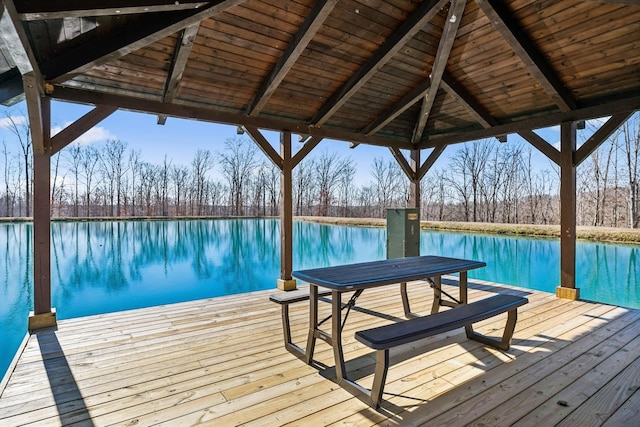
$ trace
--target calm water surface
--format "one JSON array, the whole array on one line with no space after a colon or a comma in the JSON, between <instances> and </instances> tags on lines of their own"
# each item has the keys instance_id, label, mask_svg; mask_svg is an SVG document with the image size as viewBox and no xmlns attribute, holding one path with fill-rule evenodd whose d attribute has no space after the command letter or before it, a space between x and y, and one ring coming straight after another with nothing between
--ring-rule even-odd
<instances>
[{"instance_id":1,"label":"calm water surface","mask_svg":"<svg viewBox=\"0 0 640 427\"><path fill-rule=\"evenodd\" d=\"M279 273L279 221L269 219L244 220L52 222L52 299L59 319L69 318L272 288ZM421 237L421 255L433 254L486 261L488 267L470 272L470 277L552 292L559 282L559 244L557 240L516 238L423 231ZM0 257L0 377L3 375L26 331L28 313L32 308L32 225L23 223L0 224L0 245L5 251ZM582 298L640 309L640 247L578 242L577 247L577 281ZM333 226L294 221L294 269L385 259L385 229Z\"/></svg>"}]
</instances>

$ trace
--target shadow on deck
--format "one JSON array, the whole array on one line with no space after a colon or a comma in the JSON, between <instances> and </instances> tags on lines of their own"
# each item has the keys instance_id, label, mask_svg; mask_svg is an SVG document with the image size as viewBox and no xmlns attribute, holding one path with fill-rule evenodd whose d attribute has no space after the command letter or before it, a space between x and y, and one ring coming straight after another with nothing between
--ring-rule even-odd
<instances>
[{"instance_id":1,"label":"shadow on deck","mask_svg":"<svg viewBox=\"0 0 640 427\"><path fill-rule=\"evenodd\" d=\"M633 425L640 409L640 311L580 301L561 300L550 294L478 281L469 281L469 300L484 298L492 293L505 292L526 296L531 302L521 308L511 349L505 353L466 339L462 329L397 348L391 355L394 360L389 372L381 411L375 411L329 380L334 374L331 348L319 341L315 355L320 369L306 365L283 348L279 307L267 301L271 290L61 321L57 329L37 332L30 337L0 398L0 425L158 425L315 425L568 425ZM404 317L398 287L365 291L346 325L344 349L349 376L370 387L374 365L373 353L352 338L355 331ZM302 302L291 307L293 340L302 343L306 335L307 305ZM431 290L422 282L409 284L413 310L427 312L431 304ZM477 330L490 334L501 328L505 319L498 317L479 324ZM321 304L321 314L328 312L329 304Z\"/></svg>"}]
</instances>

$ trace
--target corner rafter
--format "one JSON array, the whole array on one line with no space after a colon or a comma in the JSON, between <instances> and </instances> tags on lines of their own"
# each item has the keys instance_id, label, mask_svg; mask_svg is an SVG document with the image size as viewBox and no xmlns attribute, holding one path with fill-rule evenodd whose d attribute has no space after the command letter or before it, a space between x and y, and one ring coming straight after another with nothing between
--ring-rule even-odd
<instances>
[{"instance_id":1,"label":"corner rafter","mask_svg":"<svg viewBox=\"0 0 640 427\"><path fill-rule=\"evenodd\" d=\"M185 28L223 12L228 9L242 3L247 0L226 0L211 3L206 7L196 10L180 11L173 13L165 13L160 16L154 14L141 16L138 20L126 24L114 31L109 36L86 43L46 62L42 66L42 72L48 80L54 83L61 83L91 68L120 58L132 52L171 35Z\"/></svg>"},{"instance_id":2,"label":"corner rafter","mask_svg":"<svg viewBox=\"0 0 640 427\"><path fill-rule=\"evenodd\" d=\"M514 19L506 9L495 0L475 0L478 5L504 39L523 62L527 69L540 84L544 90L563 112L574 110L578 107L575 101L541 53L536 50L533 43L518 26L514 24Z\"/></svg>"},{"instance_id":3,"label":"corner rafter","mask_svg":"<svg viewBox=\"0 0 640 427\"><path fill-rule=\"evenodd\" d=\"M362 131L365 135L373 135L413 105L426 94L431 84L431 79L428 78L422 82L403 97L386 111L364 128Z\"/></svg>"},{"instance_id":4,"label":"corner rafter","mask_svg":"<svg viewBox=\"0 0 640 427\"><path fill-rule=\"evenodd\" d=\"M332 95L311 120L312 125L320 127L336 112L368 81L418 32L435 16L448 0L425 0L411 16L400 26L396 32L389 37L372 57L336 92Z\"/></svg>"},{"instance_id":5,"label":"corner rafter","mask_svg":"<svg viewBox=\"0 0 640 427\"><path fill-rule=\"evenodd\" d=\"M466 0L452 0L445 25L440 40L430 75L431 80L431 84L423 100L420 113L412 137L412 144L417 144L421 139L434 103L451 50L453 46L466 4Z\"/></svg>"},{"instance_id":6,"label":"corner rafter","mask_svg":"<svg viewBox=\"0 0 640 427\"><path fill-rule=\"evenodd\" d=\"M162 102L169 103L173 102L188 59L196 36L201 23L196 23L182 30L178 39L168 77L165 86L162 98ZM158 124L164 125L167 117L162 115L158 117Z\"/></svg>"},{"instance_id":7,"label":"corner rafter","mask_svg":"<svg viewBox=\"0 0 640 427\"><path fill-rule=\"evenodd\" d=\"M486 111L463 85L455 79L449 74L445 72L442 77L441 87L462 106L463 106L467 111L482 127L487 128L498 125L498 122Z\"/></svg>"},{"instance_id":8,"label":"corner rafter","mask_svg":"<svg viewBox=\"0 0 640 427\"><path fill-rule=\"evenodd\" d=\"M320 28L335 6L338 0L318 0L298 31L293 38L271 72L267 79L263 81L259 90L255 95L246 112L247 116L255 116L261 111L289 71L303 52L316 33Z\"/></svg>"}]
</instances>

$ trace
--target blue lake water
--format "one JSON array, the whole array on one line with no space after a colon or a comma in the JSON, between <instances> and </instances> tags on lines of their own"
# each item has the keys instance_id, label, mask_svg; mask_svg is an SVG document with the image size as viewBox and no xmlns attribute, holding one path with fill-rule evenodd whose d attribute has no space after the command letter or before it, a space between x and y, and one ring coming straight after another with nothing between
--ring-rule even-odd
<instances>
[{"instance_id":1,"label":"blue lake water","mask_svg":"<svg viewBox=\"0 0 640 427\"><path fill-rule=\"evenodd\" d=\"M279 273L280 221L271 219L237 219L239 220L52 222L52 303L61 319L273 288ZM422 231L421 236L421 253L486 261L487 267L469 272L469 277L553 292L559 281L559 240ZM0 257L0 377L4 374L26 332L28 313L33 307L32 282L32 225L28 223L2 223L0 227L0 245L5 251ZM601 244L577 242L577 282L582 298L640 309L640 246ZM385 259L386 230L377 228L333 226L294 221L294 269Z\"/></svg>"}]
</instances>

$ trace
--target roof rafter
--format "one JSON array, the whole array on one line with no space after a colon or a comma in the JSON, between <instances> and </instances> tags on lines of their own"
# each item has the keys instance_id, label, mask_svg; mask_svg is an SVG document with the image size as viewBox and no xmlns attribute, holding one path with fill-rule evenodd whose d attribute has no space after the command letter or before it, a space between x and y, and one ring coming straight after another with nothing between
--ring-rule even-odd
<instances>
[{"instance_id":1,"label":"roof rafter","mask_svg":"<svg viewBox=\"0 0 640 427\"><path fill-rule=\"evenodd\" d=\"M445 25L440 40L430 75L431 80L431 84L423 100L420 113L412 137L412 143L417 144L421 139L438 91L440 84L451 50L453 46L466 4L466 0L452 0Z\"/></svg>"},{"instance_id":2,"label":"roof rafter","mask_svg":"<svg viewBox=\"0 0 640 427\"><path fill-rule=\"evenodd\" d=\"M47 2L34 0L26 1L22 0L20 4L19 17L26 21L50 19L61 19L71 17L88 17L156 12L196 9L208 3L202 0L182 0L178 1L172 0L93 0L89 2L85 0L60 0Z\"/></svg>"},{"instance_id":3,"label":"roof rafter","mask_svg":"<svg viewBox=\"0 0 640 427\"><path fill-rule=\"evenodd\" d=\"M267 79L263 81L260 88L247 109L246 114L250 116L255 116L262 110L281 82L303 52L311 40L335 6L338 0L318 0L298 31L293 38L271 72Z\"/></svg>"},{"instance_id":4,"label":"roof rafter","mask_svg":"<svg viewBox=\"0 0 640 427\"><path fill-rule=\"evenodd\" d=\"M122 57L134 51L175 33L189 26L211 17L247 0L226 0L211 3L206 7L196 10L180 11L172 13L145 15L138 20L125 24L107 37L86 43L59 56L43 64L42 71L48 80L54 83L61 83L90 68Z\"/></svg>"},{"instance_id":5,"label":"roof rafter","mask_svg":"<svg viewBox=\"0 0 640 427\"><path fill-rule=\"evenodd\" d=\"M441 87L471 114L485 129L499 124L478 102L464 86L456 80L449 74L445 72L442 77Z\"/></svg>"},{"instance_id":6,"label":"roof rafter","mask_svg":"<svg viewBox=\"0 0 640 427\"><path fill-rule=\"evenodd\" d=\"M405 95L395 104L364 128L362 132L367 135L373 135L417 102L428 91L431 84L431 79L428 78L422 82L408 93Z\"/></svg>"},{"instance_id":7,"label":"roof rafter","mask_svg":"<svg viewBox=\"0 0 640 427\"><path fill-rule=\"evenodd\" d=\"M311 120L314 126L321 126L369 80L418 32L435 16L448 0L425 0L411 16L390 36L386 40L374 55L336 92L328 99Z\"/></svg>"},{"instance_id":8,"label":"roof rafter","mask_svg":"<svg viewBox=\"0 0 640 427\"><path fill-rule=\"evenodd\" d=\"M577 103L542 55L537 51L528 36L515 24L515 20L506 9L495 0L476 0L476 2L490 20L496 29L522 61L534 78L562 111L569 111L577 108Z\"/></svg>"},{"instance_id":9,"label":"roof rafter","mask_svg":"<svg viewBox=\"0 0 640 427\"><path fill-rule=\"evenodd\" d=\"M172 103L174 99L180 82L196 36L200 26L200 22L187 27L181 31L178 39L172 62L166 83L162 98L162 102ZM167 117L162 115L158 117L158 124L164 125Z\"/></svg>"}]
</instances>

